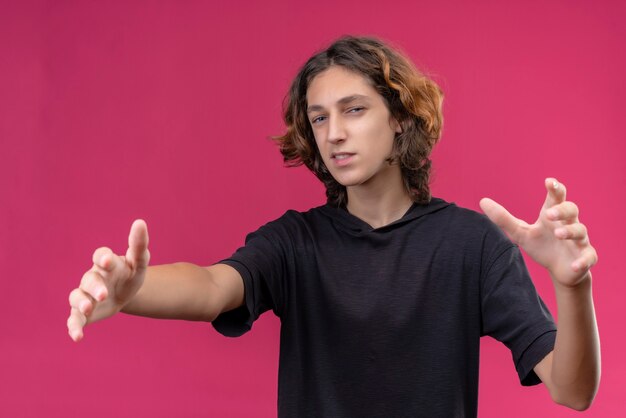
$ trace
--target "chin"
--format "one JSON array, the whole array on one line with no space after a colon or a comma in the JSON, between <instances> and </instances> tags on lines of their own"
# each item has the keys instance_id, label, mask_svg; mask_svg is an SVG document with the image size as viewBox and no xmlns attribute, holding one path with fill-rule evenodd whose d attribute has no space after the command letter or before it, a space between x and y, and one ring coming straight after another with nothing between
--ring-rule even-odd
<instances>
[{"instance_id":1,"label":"chin","mask_svg":"<svg viewBox=\"0 0 626 418\"><path fill-rule=\"evenodd\" d=\"M347 187L354 184L358 183L358 179L351 173L336 173L330 172L330 173L334 179L336 181L342 185Z\"/></svg>"},{"instance_id":2,"label":"chin","mask_svg":"<svg viewBox=\"0 0 626 418\"><path fill-rule=\"evenodd\" d=\"M342 178L344 179L335 177L335 179L338 183L347 188L361 185L367 181L363 179L348 178L350 179Z\"/></svg>"}]
</instances>

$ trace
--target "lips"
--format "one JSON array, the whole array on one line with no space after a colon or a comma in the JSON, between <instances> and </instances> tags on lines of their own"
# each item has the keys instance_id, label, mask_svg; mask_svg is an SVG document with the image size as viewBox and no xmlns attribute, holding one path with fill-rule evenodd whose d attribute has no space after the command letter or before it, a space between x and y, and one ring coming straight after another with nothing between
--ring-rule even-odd
<instances>
[{"instance_id":1,"label":"lips","mask_svg":"<svg viewBox=\"0 0 626 418\"><path fill-rule=\"evenodd\" d=\"M331 158L337 166L344 166L350 163L353 158L355 154L354 153L342 152L331 153Z\"/></svg>"}]
</instances>

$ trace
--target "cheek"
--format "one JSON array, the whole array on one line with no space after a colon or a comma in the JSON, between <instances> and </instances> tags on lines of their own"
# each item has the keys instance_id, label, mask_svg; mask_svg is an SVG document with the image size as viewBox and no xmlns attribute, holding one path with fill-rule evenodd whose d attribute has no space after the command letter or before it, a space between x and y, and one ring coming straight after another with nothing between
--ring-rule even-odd
<instances>
[{"instance_id":1,"label":"cheek","mask_svg":"<svg viewBox=\"0 0 626 418\"><path fill-rule=\"evenodd\" d=\"M324 137L324 134L321 127L317 127L317 129L315 129L311 128L311 132L313 136L315 144L319 149L321 145L322 147L323 142L322 138Z\"/></svg>"},{"instance_id":2,"label":"cheek","mask_svg":"<svg viewBox=\"0 0 626 418\"><path fill-rule=\"evenodd\" d=\"M323 142L319 140L317 136L314 136L314 144L319 154L320 153L323 157Z\"/></svg>"},{"instance_id":3,"label":"cheek","mask_svg":"<svg viewBox=\"0 0 626 418\"><path fill-rule=\"evenodd\" d=\"M383 152L389 155L393 149L393 145L395 140L396 135L394 130L387 124L382 120L381 123L377 125L369 132L370 139L372 144L379 152Z\"/></svg>"},{"instance_id":4,"label":"cheek","mask_svg":"<svg viewBox=\"0 0 626 418\"><path fill-rule=\"evenodd\" d=\"M315 145L317 156L322 158L321 159L327 167L329 165L326 157L327 153L324 147L325 142L319 140L317 135L314 135L314 147Z\"/></svg>"}]
</instances>

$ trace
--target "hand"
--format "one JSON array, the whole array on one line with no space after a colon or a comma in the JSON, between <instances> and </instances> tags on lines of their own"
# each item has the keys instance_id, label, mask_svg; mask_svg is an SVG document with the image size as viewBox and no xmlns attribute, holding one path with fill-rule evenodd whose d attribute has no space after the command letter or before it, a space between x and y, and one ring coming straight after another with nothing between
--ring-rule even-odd
<instances>
[{"instance_id":1,"label":"hand","mask_svg":"<svg viewBox=\"0 0 626 418\"><path fill-rule=\"evenodd\" d=\"M547 178L544 183L548 192L545 202L535 223L531 225L513 216L502 206L490 199L485 198L480 201L481 210L495 223L534 260L548 269L555 283L569 287L574 287L592 276L589 269L597 262L597 255L595 249L591 246L586 228L578 219L578 208L573 202L565 201L566 193L565 186L559 183L553 178Z\"/></svg>"},{"instance_id":2,"label":"hand","mask_svg":"<svg viewBox=\"0 0 626 418\"><path fill-rule=\"evenodd\" d=\"M142 285L149 260L147 224L141 220L136 220L131 227L128 241L129 247L125 256L116 255L110 249L103 247L96 250L93 255L93 267L84 274L79 287L70 292L69 300L71 311L67 323L68 331L71 338L78 343L83 337L83 328L88 324L111 316L119 312L133 297Z\"/></svg>"}]
</instances>

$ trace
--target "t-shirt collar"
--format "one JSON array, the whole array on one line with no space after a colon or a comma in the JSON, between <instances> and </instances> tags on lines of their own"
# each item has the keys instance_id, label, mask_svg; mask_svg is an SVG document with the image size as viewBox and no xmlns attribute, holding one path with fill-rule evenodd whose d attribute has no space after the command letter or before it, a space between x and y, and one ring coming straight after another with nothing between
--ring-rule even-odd
<instances>
[{"instance_id":1,"label":"t-shirt collar","mask_svg":"<svg viewBox=\"0 0 626 418\"><path fill-rule=\"evenodd\" d=\"M450 205L450 203L438 198L432 198L428 204L422 204L414 203L401 218L389 224L378 228L374 228L364 221L348 212L344 207L339 208L328 205L322 206L322 212L337 221L338 226L352 233L361 234L382 232L393 229L431 213L438 211Z\"/></svg>"}]
</instances>

